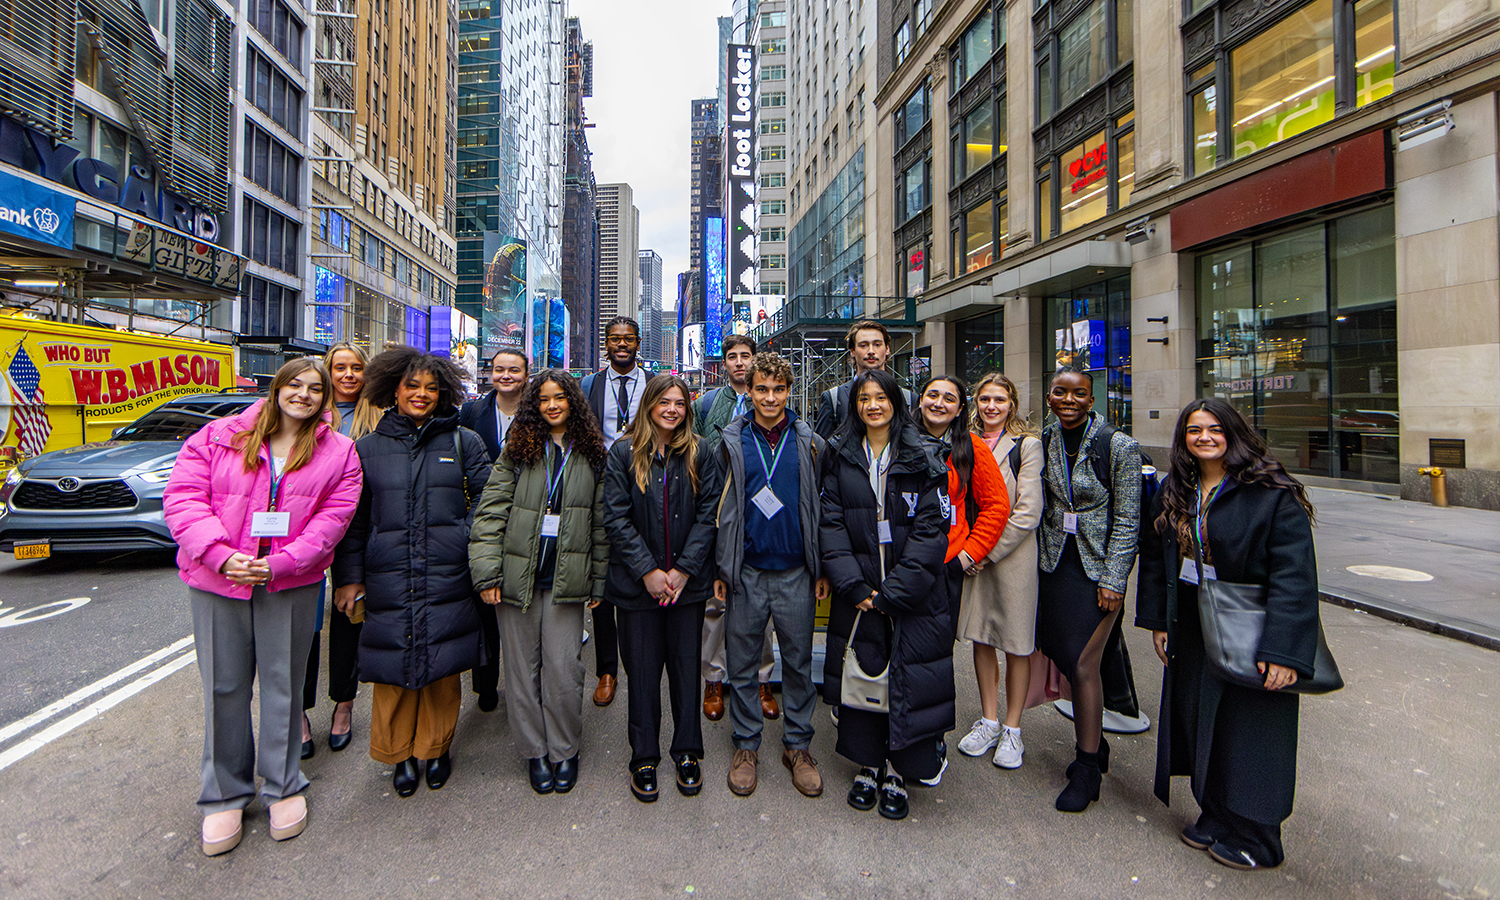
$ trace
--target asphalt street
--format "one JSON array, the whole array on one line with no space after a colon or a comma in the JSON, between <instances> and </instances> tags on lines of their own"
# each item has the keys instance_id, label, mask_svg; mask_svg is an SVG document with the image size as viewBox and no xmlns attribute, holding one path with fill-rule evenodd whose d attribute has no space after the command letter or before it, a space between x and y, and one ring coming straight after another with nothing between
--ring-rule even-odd
<instances>
[{"instance_id":1,"label":"asphalt street","mask_svg":"<svg viewBox=\"0 0 1500 900\"><path fill-rule=\"evenodd\" d=\"M55 727L74 707L0 739L0 898L611 897L779 897L1486 898L1500 895L1500 797L1494 788L1500 654L1325 604L1327 637L1350 683L1340 694L1304 700L1297 809L1284 831L1289 861L1276 871L1242 873L1223 868L1177 842L1177 831L1196 814L1184 779L1176 782L1170 809L1151 796L1156 732L1116 738L1101 802L1076 817L1052 810L1072 748L1071 724L1047 707L1027 711L1025 766L1012 773L958 754L939 789L913 789L912 815L899 823L849 809L843 797L855 769L832 753L834 730L820 705L814 746L827 786L822 799L801 798L779 761L780 722L768 722L757 793L737 799L723 786L730 750L728 722L706 723L706 787L698 798L683 798L665 784L660 802L642 806L627 793L624 693L609 709L586 708L581 784L568 796L535 796L512 746L504 711L482 715L466 692L448 787L401 800L390 790L390 770L367 757L368 690L356 708L356 742L341 755L326 749L330 703L314 714L319 753L303 767L311 780L309 830L283 845L268 839L264 809L252 805L242 846L222 858L205 859L198 848L197 776L202 730L201 687L184 649L161 657L86 700L134 691L66 730ZM168 558L0 563L0 645L0 735L19 720L189 634L184 594ZM1154 713L1160 674L1144 634L1127 629L1143 702ZM957 652L961 729L978 713L968 649ZM91 602L39 621L24 621L26 610L83 595ZM17 759L14 751L29 739L33 751Z\"/></svg>"}]
</instances>

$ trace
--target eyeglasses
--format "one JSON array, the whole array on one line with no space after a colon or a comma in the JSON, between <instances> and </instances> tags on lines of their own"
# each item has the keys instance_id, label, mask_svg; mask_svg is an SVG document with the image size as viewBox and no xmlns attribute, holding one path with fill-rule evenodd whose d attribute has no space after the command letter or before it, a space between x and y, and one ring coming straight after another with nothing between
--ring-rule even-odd
<instances>
[{"instance_id":1,"label":"eyeglasses","mask_svg":"<svg viewBox=\"0 0 1500 900\"><path fill-rule=\"evenodd\" d=\"M639 342L639 337L631 335L610 335L606 337L606 343L611 344L634 344Z\"/></svg>"}]
</instances>

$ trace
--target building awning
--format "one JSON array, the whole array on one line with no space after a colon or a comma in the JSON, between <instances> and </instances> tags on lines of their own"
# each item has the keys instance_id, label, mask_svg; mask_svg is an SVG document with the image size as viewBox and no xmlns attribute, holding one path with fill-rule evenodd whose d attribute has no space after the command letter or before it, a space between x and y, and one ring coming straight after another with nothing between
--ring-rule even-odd
<instances>
[{"instance_id":1,"label":"building awning","mask_svg":"<svg viewBox=\"0 0 1500 900\"><path fill-rule=\"evenodd\" d=\"M918 319L925 321L957 321L981 314L1003 304L1005 298L1018 295L1043 296L1060 294L1108 278L1128 274L1133 261L1131 244L1123 241L1088 240L1074 244L999 272L986 282L975 283L922 301L917 309Z\"/></svg>"}]
</instances>

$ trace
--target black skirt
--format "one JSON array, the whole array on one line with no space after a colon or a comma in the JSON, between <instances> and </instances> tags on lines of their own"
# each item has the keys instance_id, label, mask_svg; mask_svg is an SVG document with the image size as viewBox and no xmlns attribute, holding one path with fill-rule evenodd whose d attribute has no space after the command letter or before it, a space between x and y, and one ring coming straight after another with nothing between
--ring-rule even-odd
<instances>
[{"instance_id":1,"label":"black skirt","mask_svg":"<svg viewBox=\"0 0 1500 900\"><path fill-rule=\"evenodd\" d=\"M1053 572L1040 571L1037 616L1037 647L1052 660L1070 681L1075 681L1077 663L1092 636L1108 614L1098 604L1098 583L1090 579L1085 571L1074 536L1068 534L1058 564Z\"/></svg>"}]
</instances>

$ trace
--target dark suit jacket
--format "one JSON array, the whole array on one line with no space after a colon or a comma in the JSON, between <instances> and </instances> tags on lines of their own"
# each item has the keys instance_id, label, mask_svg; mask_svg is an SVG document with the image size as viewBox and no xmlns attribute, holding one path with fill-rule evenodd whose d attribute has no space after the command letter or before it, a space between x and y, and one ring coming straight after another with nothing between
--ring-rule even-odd
<instances>
[{"instance_id":1,"label":"dark suit jacket","mask_svg":"<svg viewBox=\"0 0 1500 900\"><path fill-rule=\"evenodd\" d=\"M616 374L610 366L586 376L582 381L581 388L594 415L599 429L603 429L606 396L606 392L612 376ZM657 376L647 373L642 388L642 395L646 385ZM605 378L600 378L600 374L606 374Z\"/></svg>"},{"instance_id":2,"label":"dark suit jacket","mask_svg":"<svg viewBox=\"0 0 1500 900\"><path fill-rule=\"evenodd\" d=\"M496 391L492 390L480 398L465 402L459 413L459 424L477 433L483 441L489 453L490 462L493 463L498 457L502 448L499 438L494 410Z\"/></svg>"}]
</instances>

